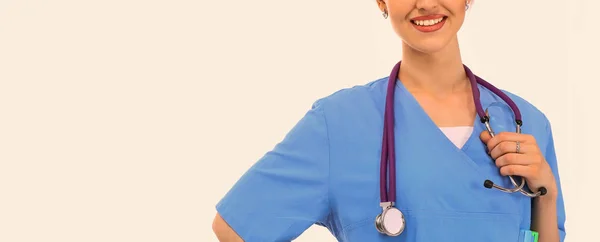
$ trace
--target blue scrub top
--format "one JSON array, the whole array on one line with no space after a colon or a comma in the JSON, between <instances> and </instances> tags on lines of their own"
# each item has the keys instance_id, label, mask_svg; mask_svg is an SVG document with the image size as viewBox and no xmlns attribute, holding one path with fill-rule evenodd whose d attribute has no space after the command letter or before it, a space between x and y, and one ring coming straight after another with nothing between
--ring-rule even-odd
<instances>
[{"instance_id":1,"label":"blue scrub top","mask_svg":"<svg viewBox=\"0 0 600 242\"><path fill-rule=\"evenodd\" d=\"M379 175L385 101L388 77L365 84L340 90L315 102L313 106L283 139L252 166L217 204L216 210L245 242L292 241L314 224L325 226L339 241L356 242L397 241L459 241L518 242L521 230L531 228L531 199L519 193L510 194L484 187L483 182L487 179L505 187L512 187L507 177L501 176L493 161L487 154L479 135L485 128L476 117L472 135L461 149L455 146L434 123L399 80L395 92L395 126L397 187L397 207L405 214L406 228L399 237L390 237L379 233L375 227L375 217L381 213L379 190ZM565 213L550 123L543 113L525 100L511 93L505 92L520 108L523 118L522 132L534 135L553 171L559 188L557 208L561 242L565 236ZM480 85L482 107L490 109L491 123L496 132L515 130L513 113L501 99Z\"/></svg>"}]
</instances>

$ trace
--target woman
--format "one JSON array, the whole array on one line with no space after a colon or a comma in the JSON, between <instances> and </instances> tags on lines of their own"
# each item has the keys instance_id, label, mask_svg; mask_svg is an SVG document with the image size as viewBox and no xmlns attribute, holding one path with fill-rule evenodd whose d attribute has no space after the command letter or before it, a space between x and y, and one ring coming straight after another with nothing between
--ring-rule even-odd
<instances>
[{"instance_id":1,"label":"woman","mask_svg":"<svg viewBox=\"0 0 600 242\"><path fill-rule=\"evenodd\" d=\"M563 241L565 237L565 214L550 123L542 112L522 98L508 92L504 92L520 110L520 117L511 111L509 103L481 84L462 63L457 36L470 2L463 0L377 0L384 17L390 18L394 30L403 41L402 60L389 76L364 85L341 90L318 101L277 146L258 161L235 185L218 204L213 229L220 241L291 241L313 224L326 226L339 241L477 241L494 242L527 241L537 233L541 242ZM512 188L508 175L521 176L526 182L525 190L542 196L528 197L519 192L507 193L490 188L488 179L503 187ZM493 112L490 122L503 130L494 136L485 128L485 117L476 103ZM391 203L403 214L388 215L383 230L375 222ZM520 134L505 120L523 120ZM395 171L393 180L380 161L395 165L388 170ZM390 124L384 125L384 117L394 117ZM391 128L391 136L382 135L383 128L387 134ZM394 113L385 112L389 106ZM522 184L516 177L515 184Z\"/></svg>"}]
</instances>

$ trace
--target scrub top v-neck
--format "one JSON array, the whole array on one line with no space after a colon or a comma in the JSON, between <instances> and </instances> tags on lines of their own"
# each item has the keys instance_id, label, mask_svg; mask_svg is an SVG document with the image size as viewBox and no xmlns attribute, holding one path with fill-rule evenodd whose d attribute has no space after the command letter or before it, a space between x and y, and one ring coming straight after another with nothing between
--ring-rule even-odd
<instances>
[{"instance_id":1,"label":"scrub top v-neck","mask_svg":"<svg viewBox=\"0 0 600 242\"><path fill-rule=\"evenodd\" d=\"M471 135L473 131L473 127L471 126L452 126L450 127L440 127L440 128L447 138L452 141L453 144L459 148L462 148L468 139Z\"/></svg>"},{"instance_id":2,"label":"scrub top v-neck","mask_svg":"<svg viewBox=\"0 0 600 242\"><path fill-rule=\"evenodd\" d=\"M486 128L475 118L472 132L462 147L457 147L431 119L399 80L394 98L396 173L396 207L405 214L406 229L399 237L390 237L377 232L373 220L381 211L379 204L379 167L386 89L388 81L387 77L366 84L340 90L316 101L307 113L273 149L265 153L235 184L219 202L216 207L220 215L245 241L292 241L314 224L324 226L340 241L354 242L373 241L457 241L518 242L520 230L529 228L531 224L531 199L520 194L509 194L484 188L483 181L489 179L504 187L512 186L507 178L501 176L492 159L488 156L484 145L478 137ZM560 184L551 128L546 116L530 103L511 93L505 92L520 108L524 120L523 133L533 134ZM479 85L482 107L492 109L491 122L497 131L514 131L514 117L503 101ZM562 194L559 189L557 209L562 239L565 235L564 227L565 215Z\"/></svg>"}]
</instances>

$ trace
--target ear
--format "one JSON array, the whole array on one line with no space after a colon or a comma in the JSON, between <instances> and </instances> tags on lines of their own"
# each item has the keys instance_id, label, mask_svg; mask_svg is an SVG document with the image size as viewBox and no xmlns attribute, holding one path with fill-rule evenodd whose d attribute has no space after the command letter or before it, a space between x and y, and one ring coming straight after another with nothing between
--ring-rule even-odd
<instances>
[{"instance_id":1,"label":"ear","mask_svg":"<svg viewBox=\"0 0 600 242\"><path fill-rule=\"evenodd\" d=\"M382 10L382 12L385 11L386 11L387 7L385 1L386 0L376 0L379 8L381 12Z\"/></svg>"}]
</instances>

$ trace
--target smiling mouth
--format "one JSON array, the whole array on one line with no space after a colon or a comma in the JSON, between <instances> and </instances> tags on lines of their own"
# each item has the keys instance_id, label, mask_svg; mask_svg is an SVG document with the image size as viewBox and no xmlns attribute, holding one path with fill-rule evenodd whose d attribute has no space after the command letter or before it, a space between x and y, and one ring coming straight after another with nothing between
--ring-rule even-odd
<instances>
[{"instance_id":1,"label":"smiling mouth","mask_svg":"<svg viewBox=\"0 0 600 242\"><path fill-rule=\"evenodd\" d=\"M411 20L411 22L414 28L419 31L424 33L428 33L435 32L439 30L445 25L447 18L447 16L439 15L437 16L419 17Z\"/></svg>"},{"instance_id":2,"label":"smiling mouth","mask_svg":"<svg viewBox=\"0 0 600 242\"><path fill-rule=\"evenodd\" d=\"M414 25L421 26L432 26L438 24L443 21L447 18L446 16L435 19L423 20L411 20L411 21Z\"/></svg>"}]
</instances>

